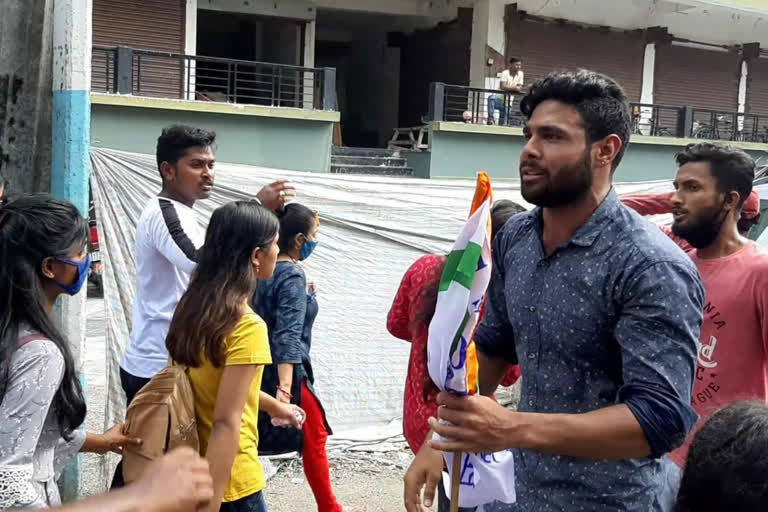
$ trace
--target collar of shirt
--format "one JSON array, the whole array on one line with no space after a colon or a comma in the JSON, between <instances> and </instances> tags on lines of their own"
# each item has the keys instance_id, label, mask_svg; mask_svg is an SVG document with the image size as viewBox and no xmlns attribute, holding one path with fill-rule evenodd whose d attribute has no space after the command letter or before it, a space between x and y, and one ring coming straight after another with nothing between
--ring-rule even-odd
<instances>
[{"instance_id":1,"label":"collar of shirt","mask_svg":"<svg viewBox=\"0 0 768 512\"><path fill-rule=\"evenodd\" d=\"M603 201L588 219L576 232L569 241L558 248L555 253L571 244L584 247L592 246L600 234L607 226L613 222L617 215L621 204L615 189L611 189ZM537 207L529 218L527 223L535 223L536 232L541 240L543 229L543 208Z\"/></svg>"}]
</instances>

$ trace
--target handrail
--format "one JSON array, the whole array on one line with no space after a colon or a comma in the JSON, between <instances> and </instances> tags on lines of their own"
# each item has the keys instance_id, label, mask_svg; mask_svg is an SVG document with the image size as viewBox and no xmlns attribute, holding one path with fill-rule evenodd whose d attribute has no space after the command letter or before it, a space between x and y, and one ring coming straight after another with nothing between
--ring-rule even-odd
<instances>
[{"instance_id":1,"label":"handrail","mask_svg":"<svg viewBox=\"0 0 768 512\"><path fill-rule=\"evenodd\" d=\"M216 57L210 57L120 46L105 46L93 45L92 90L112 93L203 101L218 101L240 104L250 104L308 109L337 110L336 85L336 72L334 68L314 68L292 65Z\"/></svg>"}]
</instances>

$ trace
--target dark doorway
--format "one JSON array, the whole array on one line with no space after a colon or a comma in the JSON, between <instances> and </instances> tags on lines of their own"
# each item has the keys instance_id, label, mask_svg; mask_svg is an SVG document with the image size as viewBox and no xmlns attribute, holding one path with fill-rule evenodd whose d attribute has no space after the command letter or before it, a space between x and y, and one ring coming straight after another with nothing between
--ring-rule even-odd
<instances>
[{"instance_id":1,"label":"dark doorway","mask_svg":"<svg viewBox=\"0 0 768 512\"><path fill-rule=\"evenodd\" d=\"M303 22L291 19L264 17L239 13L198 10L197 55L201 57L195 64L195 79L197 99L204 100L256 104L260 105L300 107L303 100L304 75L297 70L278 68L273 64L300 66L303 60ZM239 62L221 62L202 59L202 57L214 57L224 59L235 59Z\"/></svg>"}]
</instances>

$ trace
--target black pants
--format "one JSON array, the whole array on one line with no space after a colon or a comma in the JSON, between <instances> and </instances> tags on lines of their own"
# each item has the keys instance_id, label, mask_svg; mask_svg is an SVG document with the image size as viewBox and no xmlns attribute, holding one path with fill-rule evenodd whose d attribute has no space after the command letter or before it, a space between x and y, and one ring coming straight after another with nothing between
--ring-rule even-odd
<instances>
[{"instance_id":1,"label":"black pants","mask_svg":"<svg viewBox=\"0 0 768 512\"><path fill-rule=\"evenodd\" d=\"M133 376L121 368L120 369L120 375L121 385L126 395L127 405L129 406L139 390L147 384L152 379ZM110 489L120 488L125 486L122 469L122 461L117 465Z\"/></svg>"}]
</instances>

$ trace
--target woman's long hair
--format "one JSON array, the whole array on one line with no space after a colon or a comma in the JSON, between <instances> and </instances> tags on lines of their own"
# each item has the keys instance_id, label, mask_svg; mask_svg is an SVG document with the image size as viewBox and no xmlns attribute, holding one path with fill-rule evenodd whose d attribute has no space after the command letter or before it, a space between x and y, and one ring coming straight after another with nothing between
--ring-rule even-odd
<instances>
[{"instance_id":1,"label":"woman's long hair","mask_svg":"<svg viewBox=\"0 0 768 512\"><path fill-rule=\"evenodd\" d=\"M76 375L73 357L66 339L53 322L44 307L43 277L41 271L43 260L49 257L68 258L72 251L84 248L88 241L88 223L70 202L56 200L46 194L19 195L0 208L0 332L0 403L4 397L7 390L11 359L17 347L21 328L25 326L51 340L59 348L64 360L63 378L52 403L57 415L62 436L66 439L83 423L86 413L86 406L81 386Z\"/></svg>"},{"instance_id":2,"label":"woman's long hair","mask_svg":"<svg viewBox=\"0 0 768 512\"><path fill-rule=\"evenodd\" d=\"M256 248L267 249L278 234L279 226L275 215L253 201L237 201L218 208L212 215L206 234L205 243L199 252L199 261L186 292L182 297L175 311L166 340L169 355L177 363L192 367L201 367L203 355L216 367L221 367L224 363L223 341L230 334L242 316L242 310L255 286L256 281L251 262L252 253Z\"/></svg>"}]
</instances>

